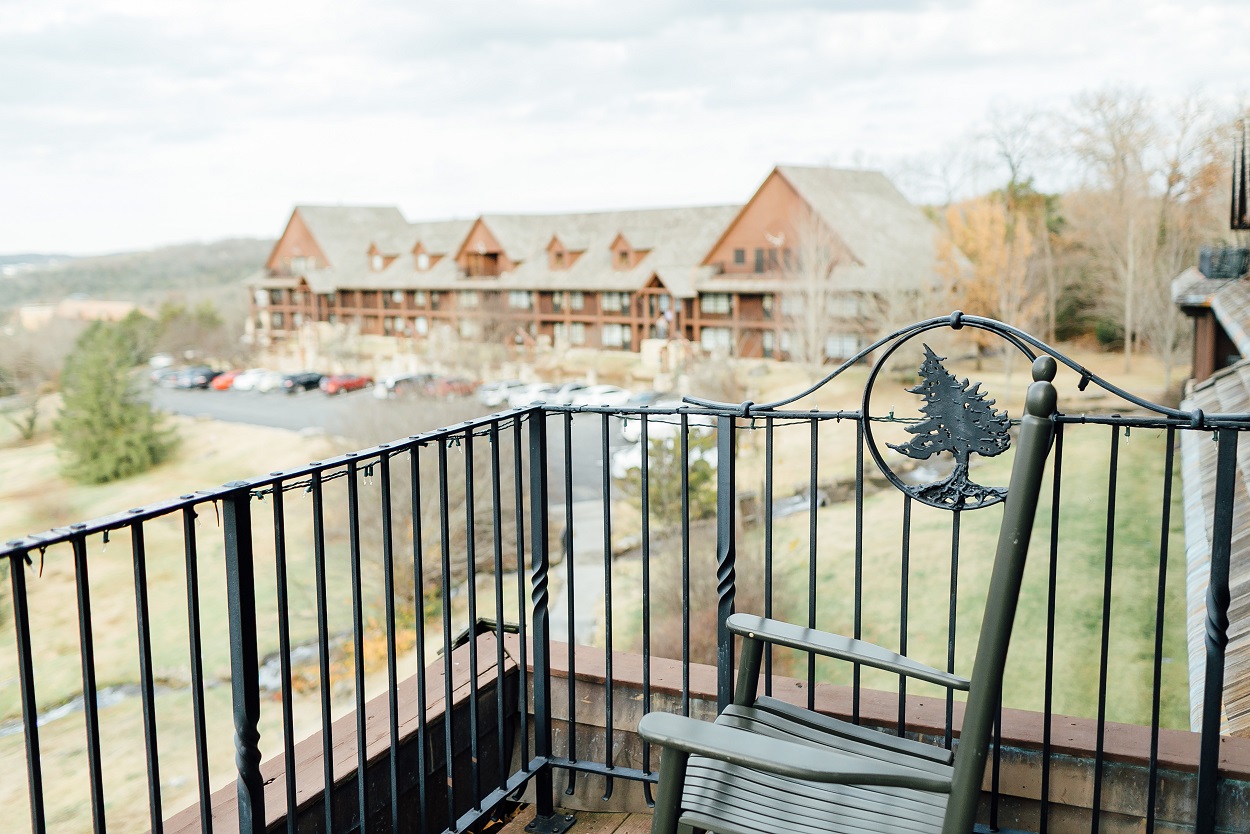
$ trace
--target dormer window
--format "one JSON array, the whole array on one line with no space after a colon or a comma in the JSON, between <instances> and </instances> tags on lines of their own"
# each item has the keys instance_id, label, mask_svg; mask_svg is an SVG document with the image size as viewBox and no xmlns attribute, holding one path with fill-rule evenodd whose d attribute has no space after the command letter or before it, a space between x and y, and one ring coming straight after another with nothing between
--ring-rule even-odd
<instances>
[{"instance_id":1,"label":"dormer window","mask_svg":"<svg viewBox=\"0 0 1250 834\"><path fill-rule=\"evenodd\" d=\"M637 250L623 234L618 234L611 244L613 270L619 271L628 270L636 267L649 250Z\"/></svg>"},{"instance_id":2,"label":"dormer window","mask_svg":"<svg viewBox=\"0 0 1250 834\"><path fill-rule=\"evenodd\" d=\"M370 263L372 271L381 271L384 266L384 257L380 254L375 254L371 255Z\"/></svg>"},{"instance_id":3,"label":"dormer window","mask_svg":"<svg viewBox=\"0 0 1250 834\"><path fill-rule=\"evenodd\" d=\"M420 252L416 256L416 268L421 271L429 270L430 265L430 257L428 253Z\"/></svg>"},{"instance_id":4,"label":"dormer window","mask_svg":"<svg viewBox=\"0 0 1250 834\"><path fill-rule=\"evenodd\" d=\"M548 244L547 249L549 264L549 268L554 271L569 269L575 263L580 252L569 251L558 236L553 236Z\"/></svg>"}]
</instances>

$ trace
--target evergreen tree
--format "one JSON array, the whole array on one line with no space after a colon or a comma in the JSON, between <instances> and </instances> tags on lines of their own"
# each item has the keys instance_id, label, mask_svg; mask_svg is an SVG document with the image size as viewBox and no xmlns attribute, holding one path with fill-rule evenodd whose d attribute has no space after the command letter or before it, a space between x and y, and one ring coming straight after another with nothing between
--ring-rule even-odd
<instances>
[{"instance_id":1,"label":"evergreen tree","mask_svg":"<svg viewBox=\"0 0 1250 834\"><path fill-rule=\"evenodd\" d=\"M987 398L980 385L965 379L961 382L942 365L943 357L939 357L925 344L925 358L918 370L922 381L906 391L923 396L925 404L920 410L927 418L906 429L916 437L904 444L887 444L891 448L914 459L925 460L937 453L948 452L954 455L957 464L949 477L942 481L915 488L914 496L930 503L959 507L992 503L1005 495L1005 490L976 484L967 479L970 455L994 456L1006 450L1010 444L1008 430L1010 423L1008 415L993 408L995 400Z\"/></svg>"},{"instance_id":2,"label":"evergreen tree","mask_svg":"<svg viewBox=\"0 0 1250 834\"><path fill-rule=\"evenodd\" d=\"M85 483L104 483L143 472L165 459L175 446L172 434L160 426L158 417L140 397L134 385L131 372L136 360L135 322L114 324L95 322L83 333L66 362L62 378L62 407L55 428L66 476Z\"/></svg>"}]
</instances>

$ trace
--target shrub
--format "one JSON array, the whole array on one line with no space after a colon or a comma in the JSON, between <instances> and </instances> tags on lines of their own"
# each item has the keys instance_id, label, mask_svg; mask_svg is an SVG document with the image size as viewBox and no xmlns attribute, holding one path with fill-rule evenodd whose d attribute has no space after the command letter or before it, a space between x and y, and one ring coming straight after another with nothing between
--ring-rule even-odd
<instances>
[{"instance_id":1,"label":"shrub","mask_svg":"<svg viewBox=\"0 0 1250 834\"><path fill-rule=\"evenodd\" d=\"M115 324L96 322L83 333L66 361L62 379L62 409L54 426L66 476L83 483L100 484L138 474L165 460L174 448L174 439L170 431L162 427L158 417L140 397L132 379L131 370L141 345L137 344L134 321Z\"/></svg>"}]
</instances>

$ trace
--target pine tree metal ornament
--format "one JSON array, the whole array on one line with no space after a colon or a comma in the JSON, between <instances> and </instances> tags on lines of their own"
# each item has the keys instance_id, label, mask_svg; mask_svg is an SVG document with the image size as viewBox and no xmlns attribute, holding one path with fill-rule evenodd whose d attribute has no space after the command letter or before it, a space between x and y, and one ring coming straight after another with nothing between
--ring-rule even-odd
<instances>
[{"instance_id":1,"label":"pine tree metal ornament","mask_svg":"<svg viewBox=\"0 0 1250 834\"><path fill-rule=\"evenodd\" d=\"M942 365L942 359L926 343L924 360L918 370L922 380L907 392L923 396L925 403L920 410L925 419L907 428L907 432L916 436L906 443L887 444L890 448L916 460L927 460L935 454L949 451L955 458L956 466L949 476L940 481L905 487L908 493L927 504L955 509L976 508L1001 501L1006 495L1006 488L978 485L968 478L969 458L973 454L991 457L1006 451L1010 446L1008 414L993 408L996 401L980 390L981 382L960 381Z\"/></svg>"}]
</instances>

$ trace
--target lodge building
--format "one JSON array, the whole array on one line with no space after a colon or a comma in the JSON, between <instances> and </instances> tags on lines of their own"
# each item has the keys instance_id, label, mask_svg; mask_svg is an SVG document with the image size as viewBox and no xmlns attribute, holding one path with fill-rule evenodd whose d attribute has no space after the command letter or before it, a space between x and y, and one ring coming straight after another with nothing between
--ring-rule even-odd
<instances>
[{"instance_id":1,"label":"lodge building","mask_svg":"<svg viewBox=\"0 0 1250 834\"><path fill-rule=\"evenodd\" d=\"M884 295L924 294L938 287L936 226L879 172L779 165L744 205L560 214L486 214L471 220L408 222L395 207L297 206L263 270L248 280L252 300L249 330L260 344L276 344L316 325L338 325L361 335L420 340L453 333L468 341L522 342L636 351L644 339L685 339L707 351L740 356L784 358L793 351L794 322L809 298L820 297L826 318L820 335L826 359L851 356L874 338ZM816 279L826 288L816 297L792 291L818 259L827 262Z\"/></svg>"}]
</instances>

